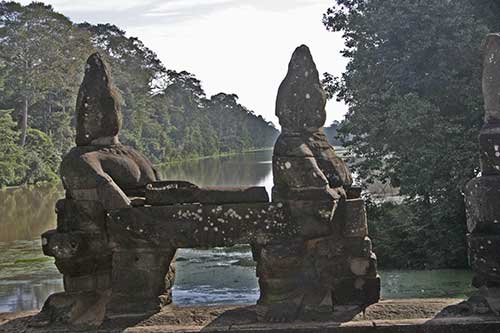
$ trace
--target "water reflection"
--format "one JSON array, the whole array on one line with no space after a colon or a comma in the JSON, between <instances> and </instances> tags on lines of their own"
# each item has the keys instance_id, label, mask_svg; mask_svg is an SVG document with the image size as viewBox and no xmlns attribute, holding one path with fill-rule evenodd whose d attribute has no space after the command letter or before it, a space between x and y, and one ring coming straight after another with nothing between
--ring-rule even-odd
<instances>
[{"instance_id":1,"label":"water reflection","mask_svg":"<svg viewBox=\"0 0 500 333\"><path fill-rule=\"evenodd\" d=\"M25 187L1 190L0 191L0 242L12 242L18 240L32 240L40 237L40 234L49 229L54 228L56 219L54 207L57 200L63 197L63 189L59 186L39 186L35 187Z\"/></svg>"},{"instance_id":2,"label":"water reflection","mask_svg":"<svg viewBox=\"0 0 500 333\"><path fill-rule=\"evenodd\" d=\"M250 186L265 186L269 194L272 187L272 150L268 150L225 157L196 160L166 165L159 168L162 179L181 180L186 180L194 183L200 186L215 185L229 186L233 185Z\"/></svg>"}]
</instances>

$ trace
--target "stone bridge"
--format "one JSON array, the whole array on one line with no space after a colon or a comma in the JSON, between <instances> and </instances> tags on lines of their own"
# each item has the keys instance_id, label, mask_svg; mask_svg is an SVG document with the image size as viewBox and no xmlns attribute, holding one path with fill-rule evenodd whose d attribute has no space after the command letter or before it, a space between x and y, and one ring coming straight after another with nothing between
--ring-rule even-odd
<instances>
[{"instance_id":1,"label":"stone bridge","mask_svg":"<svg viewBox=\"0 0 500 333\"><path fill-rule=\"evenodd\" d=\"M262 322L294 321L305 310L357 313L380 300L380 281L376 266L377 261L368 234L365 209L360 189L353 186L350 171L327 141L322 128L326 119L325 106L326 101L317 70L308 48L302 45L293 52L286 76L278 89L276 112L283 130L274 147L273 164L274 185L271 202L264 188L202 188L184 181L160 180L150 162L133 148L121 145L118 138L121 125L120 107L108 68L98 53L89 57L77 101L77 145L63 160L60 171L67 196L57 203L57 228L42 235L43 253L56 258L55 264L64 276L64 292L49 296L36 322L44 326L55 323L98 326L114 318L150 315L172 303L171 291L175 277L175 253L178 248L226 246L250 243L257 267L260 295L257 305L258 320ZM482 175L469 183L466 189L470 258L475 273L474 284L480 291L464 303L447 308L448 313L477 315L500 312L499 202L500 184L500 62L500 35L492 34L486 39L483 81L486 109L485 125L480 135ZM463 326L447 323L425 332L472 332L466 321ZM399 328L387 332L417 332L422 326L417 325L415 330ZM483 331L498 332L496 322Z\"/></svg>"},{"instance_id":2,"label":"stone bridge","mask_svg":"<svg viewBox=\"0 0 500 333\"><path fill-rule=\"evenodd\" d=\"M64 292L53 295L47 300L40 316L49 322L57 321L72 324L100 324L104 319L125 315L141 315L156 312L172 302L171 291L175 276L174 258L177 249L251 244L256 265L260 288L259 319L263 321L292 321L306 308L357 308L361 310L379 300L380 282L368 233L365 209L360 189L353 187L349 170L328 142L322 128L326 118L325 107L326 99L319 80L319 75L308 48L300 45L294 52L285 78L279 88L276 107L282 130L274 150L273 163L274 185L271 202L264 188L202 188L184 181L160 181L151 163L135 149L121 145L118 136L121 125L120 108L107 66L98 53L89 57L77 101L77 146L65 156L61 166L61 174L67 197L57 202L58 228L42 235L44 254L55 257L57 267L64 276Z\"/></svg>"}]
</instances>

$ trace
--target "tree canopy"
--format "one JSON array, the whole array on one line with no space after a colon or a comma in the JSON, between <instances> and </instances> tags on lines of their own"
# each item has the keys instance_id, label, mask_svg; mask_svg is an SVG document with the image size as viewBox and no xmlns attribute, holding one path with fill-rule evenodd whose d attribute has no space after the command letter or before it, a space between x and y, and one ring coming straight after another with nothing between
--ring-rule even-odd
<instances>
[{"instance_id":1,"label":"tree canopy","mask_svg":"<svg viewBox=\"0 0 500 333\"><path fill-rule=\"evenodd\" d=\"M463 185L478 173L478 158L477 135L482 123L483 111L481 89L481 44L492 22L478 14L485 2L434 0L336 0L324 15L323 22L328 30L342 33L346 45L342 53L349 61L345 72L338 79L326 74L324 82L330 95L347 103L350 108L339 131L353 156L353 166L360 178L367 182L377 180L389 182L407 198L406 204L410 209L401 209L408 223L419 232L409 234L408 244L413 246L406 251L405 260L409 266L422 266L423 261L430 267L466 266L465 219L462 192Z\"/></svg>"},{"instance_id":2,"label":"tree canopy","mask_svg":"<svg viewBox=\"0 0 500 333\"><path fill-rule=\"evenodd\" d=\"M272 146L278 134L276 127L237 103L237 95L221 93L209 99L205 95L201 83L193 74L183 71L168 70L155 53L136 37L129 37L123 29L111 24L74 23L51 7L40 2L33 2L25 7L15 2L0 1L0 109L6 109L0 115L0 131L5 134L0 143L0 156L6 157L0 172L0 186L51 180L55 178L60 157L70 149L74 141L74 105L86 58L92 53L98 50L110 65L113 78L122 98L123 128L120 137L123 143L139 149L157 164L174 160ZM44 155L37 147L44 147Z\"/></svg>"}]
</instances>

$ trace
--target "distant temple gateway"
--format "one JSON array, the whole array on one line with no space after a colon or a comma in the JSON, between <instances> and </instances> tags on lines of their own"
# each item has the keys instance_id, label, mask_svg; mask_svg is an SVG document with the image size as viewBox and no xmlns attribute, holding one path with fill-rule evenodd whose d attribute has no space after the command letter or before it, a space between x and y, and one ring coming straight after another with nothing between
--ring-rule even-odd
<instances>
[{"instance_id":1,"label":"distant temple gateway","mask_svg":"<svg viewBox=\"0 0 500 333\"><path fill-rule=\"evenodd\" d=\"M39 320L77 325L100 325L105 319L125 315L141 315L154 313L172 302L171 291L175 276L174 258L177 248L227 246L250 243L256 263L260 294L257 307L260 321L292 321L305 309L328 307L329 311L356 308L360 311L379 300L380 282L376 267L376 260L368 234L365 209L360 189L352 186L351 173L327 141L322 128L326 120L325 95L319 80L319 75L308 48L302 44L293 53L286 76L279 88L275 109L283 131L276 143L273 158L274 185L271 203L264 187L230 188L218 187L202 188L184 181L161 181L150 161L133 148L121 145L118 138L121 125L120 105L106 64L97 53L89 57L77 101L77 125L76 146L65 156L61 165L61 176L67 196L57 203L57 229L42 234L43 252L56 259L55 264L64 276L64 292L51 295L43 307Z\"/></svg>"}]
</instances>

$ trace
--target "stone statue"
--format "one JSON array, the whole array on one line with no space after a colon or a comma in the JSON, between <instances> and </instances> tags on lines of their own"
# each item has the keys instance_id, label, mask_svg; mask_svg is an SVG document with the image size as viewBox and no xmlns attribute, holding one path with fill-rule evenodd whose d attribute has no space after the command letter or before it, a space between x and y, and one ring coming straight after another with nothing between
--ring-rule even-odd
<instances>
[{"instance_id":1,"label":"stone statue","mask_svg":"<svg viewBox=\"0 0 500 333\"><path fill-rule=\"evenodd\" d=\"M77 128L76 137L76 146L63 159L60 170L63 184L66 191L66 198L59 201L56 208L58 215L57 230L47 232L42 236L44 253L56 257L56 265L64 276L65 292L51 296L46 303L42 312L54 317L57 312L65 312L65 320L70 323L102 321L110 293L112 277L112 245L106 232L106 213L114 209L131 207L130 196L144 195L146 184L157 181L157 173L150 161L133 148L121 145L118 136L122 124L119 96L112 82L107 66L99 54L95 53L88 58L85 68L85 75L78 94L76 109ZM173 285L173 273L170 278Z\"/></svg>"},{"instance_id":2,"label":"stone statue","mask_svg":"<svg viewBox=\"0 0 500 333\"><path fill-rule=\"evenodd\" d=\"M307 46L303 45L295 50L290 61L287 74L279 88L276 104L276 113L282 127L282 132L276 143L273 158L273 175L274 179L273 202L284 201L289 205L294 223L303 223L308 230L302 237L288 240L284 243L270 244L254 251L258 262L257 271L261 292L259 302L264 320L281 322L293 320L307 307L316 307L322 304L342 305L349 301L358 306L366 306L378 301L380 284L376 271L376 260L371 250L371 242L367 237L366 218L363 201L359 197L359 191L351 188L352 178L347 166L335 153L333 147L329 144L323 131L326 115L325 107L326 99L315 64ZM329 230L318 228L304 212L315 209L316 202L322 202L326 205L322 212L329 222ZM354 257L349 263L347 257Z\"/></svg>"},{"instance_id":3,"label":"stone statue","mask_svg":"<svg viewBox=\"0 0 500 333\"><path fill-rule=\"evenodd\" d=\"M498 250L500 246L500 96L500 34L496 33L487 35L484 43L483 58L483 91L485 111L484 124L479 134L481 174L466 185L465 194L465 199L467 218L469 261L474 272L473 285L479 289L478 293L465 302L461 304L462 310L472 314L482 314L490 312L500 315L500 258Z\"/></svg>"}]
</instances>

